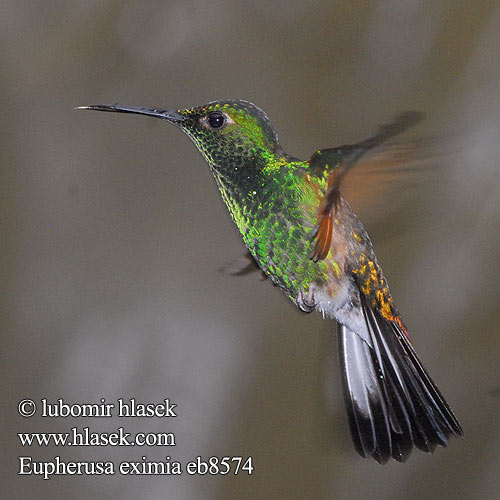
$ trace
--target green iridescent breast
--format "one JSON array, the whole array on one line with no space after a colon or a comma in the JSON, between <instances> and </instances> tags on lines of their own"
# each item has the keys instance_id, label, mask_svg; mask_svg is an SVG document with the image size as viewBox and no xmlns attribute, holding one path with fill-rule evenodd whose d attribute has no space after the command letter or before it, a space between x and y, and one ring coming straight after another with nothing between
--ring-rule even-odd
<instances>
[{"instance_id":1,"label":"green iridescent breast","mask_svg":"<svg viewBox=\"0 0 500 500\"><path fill-rule=\"evenodd\" d=\"M313 247L312 237L317 218L317 211L326 187L326 179L313 178L307 175L308 163L280 158L273 162L266 162L266 166L258 171L258 183L247 190L239 183L228 184L218 179L219 188L246 245L266 274L292 298L296 298L299 290L307 291L310 282L327 282L328 265L324 262L314 263L311 258Z\"/></svg>"}]
</instances>

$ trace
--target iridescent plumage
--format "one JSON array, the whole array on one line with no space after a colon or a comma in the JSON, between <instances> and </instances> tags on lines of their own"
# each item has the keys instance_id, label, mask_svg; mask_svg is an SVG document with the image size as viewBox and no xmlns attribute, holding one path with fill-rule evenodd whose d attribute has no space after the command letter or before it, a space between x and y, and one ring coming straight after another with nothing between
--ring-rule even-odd
<instances>
[{"instance_id":1,"label":"iridescent plumage","mask_svg":"<svg viewBox=\"0 0 500 500\"><path fill-rule=\"evenodd\" d=\"M336 319L339 325L339 343L345 401L355 447L363 457L371 456L383 464L391 457L404 462L414 446L431 453L437 445L445 446L449 435L462 435L460 425L419 361L407 337L406 329L394 304L386 281L376 258L368 235L349 205L340 195L339 187L343 177L365 152L415 123L421 117L415 113L406 113L379 129L375 135L356 145L317 151L305 162L285 153L266 114L256 106L246 101L216 101L200 107L174 111L114 105L89 106L84 109L144 114L164 119L182 129L193 141L208 162L222 196L246 246L260 268L304 312L320 311L325 316Z\"/></svg>"}]
</instances>

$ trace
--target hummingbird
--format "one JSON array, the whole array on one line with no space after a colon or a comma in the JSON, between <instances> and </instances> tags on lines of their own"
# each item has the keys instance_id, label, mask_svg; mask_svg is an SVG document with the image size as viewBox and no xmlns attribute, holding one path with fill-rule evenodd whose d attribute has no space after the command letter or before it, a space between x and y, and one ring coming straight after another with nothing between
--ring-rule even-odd
<instances>
[{"instance_id":1,"label":"hummingbird","mask_svg":"<svg viewBox=\"0 0 500 500\"><path fill-rule=\"evenodd\" d=\"M404 112L382 126L370 137L356 144L317 150L306 162L286 153L268 116L256 105L244 100L219 100L197 107L176 110L118 105L92 105L76 109L139 114L162 119L182 130L192 140L207 162L223 199L256 266L304 313L319 312L337 322L339 355L344 399L354 447L361 456L384 464L391 458L405 462L414 447L431 454L437 446L446 446L451 436L463 436L461 426L446 401L420 361L408 336L407 329L396 307L369 237L362 224L340 192L341 183L349 171L367 152L417 123L423 115L416 112Z\"/></svg>"}]
</instances>

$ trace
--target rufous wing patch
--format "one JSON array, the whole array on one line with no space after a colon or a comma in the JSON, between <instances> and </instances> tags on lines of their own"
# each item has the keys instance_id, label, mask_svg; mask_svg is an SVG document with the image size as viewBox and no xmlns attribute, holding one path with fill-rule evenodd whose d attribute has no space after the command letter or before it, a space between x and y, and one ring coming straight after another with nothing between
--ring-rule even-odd
<instances>
[{"instance_id":1,"label":"rufous wing patch","mask_svg":"<svg viewBox=\"0 0 500 500\"><path fill-rule=\"evenodd\" d=\"M325 259L327 256L331 246L333 227L333 215L331 211L324 213L323 210L319 217L319 221L315 235L315 246L312 258L314 262Z\"/></svg>"},{"instance_id":2,"label":"rufous wing patch","mask_svg":"<svg viewBox=\"0 0 500 500\"><path fill-rule=\"evenodd\" d=\"M327 185L327 191L323 198L318 211L318 221L316 231L314 235L315 241L315 248L312 257L314 262L325 259L327 256L331 246L333 231L333 221L337 211L338 202L340 198L336 182L335 171L331 171L328 176Z\"/></svg>"}]
</instances>

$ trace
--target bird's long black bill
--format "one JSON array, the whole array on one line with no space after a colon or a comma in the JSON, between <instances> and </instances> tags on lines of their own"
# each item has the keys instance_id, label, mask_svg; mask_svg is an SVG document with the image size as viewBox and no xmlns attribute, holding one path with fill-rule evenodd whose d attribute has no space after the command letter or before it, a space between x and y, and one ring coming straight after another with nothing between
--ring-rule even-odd
<instances>
[{"instance_id":1,"label":"bird's long black bill","mask_svg":"<svg viewBox=\"0 0 500 500\"><path fill-rule=\"evenodd\" d=\"M184 116L177 112L172 110L161 109L142 107L131 106L116 104L111 105L94 105L77 107L76 109L92 110L110 112L127 113L138 114L155 117L166 120L173 123L180 123L186 120Z\"/></svg>"}]
</instances>

